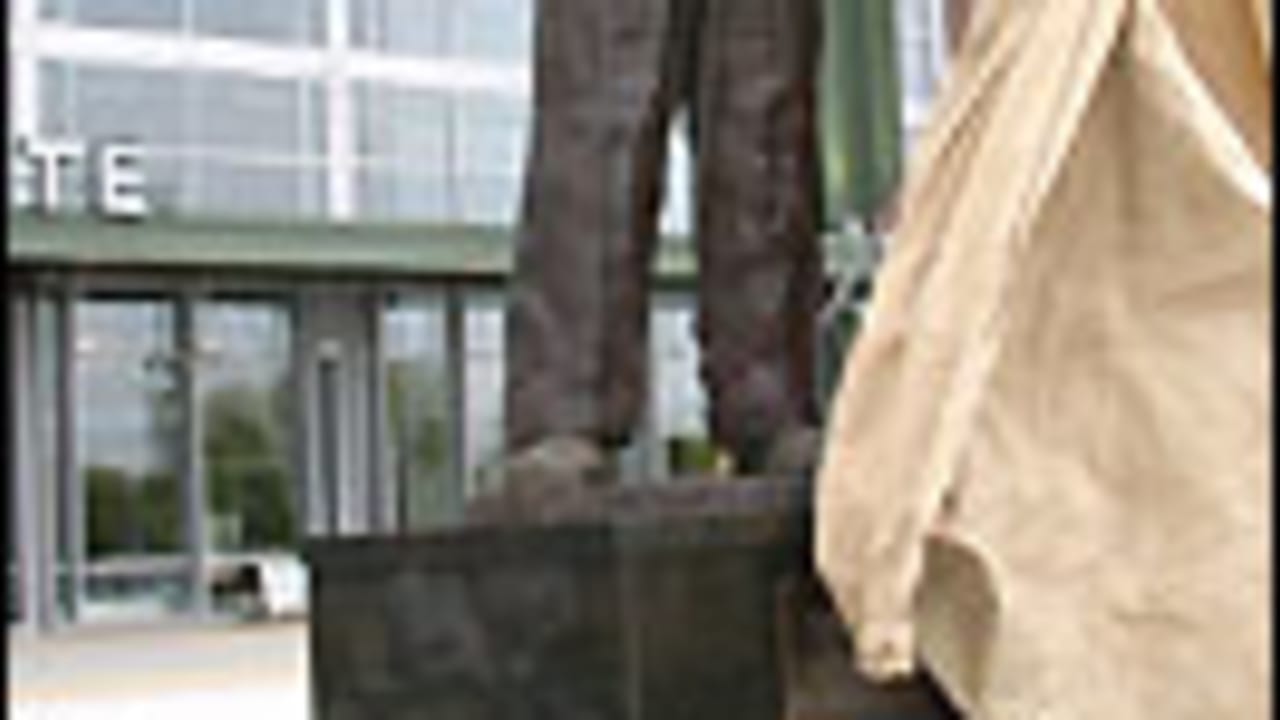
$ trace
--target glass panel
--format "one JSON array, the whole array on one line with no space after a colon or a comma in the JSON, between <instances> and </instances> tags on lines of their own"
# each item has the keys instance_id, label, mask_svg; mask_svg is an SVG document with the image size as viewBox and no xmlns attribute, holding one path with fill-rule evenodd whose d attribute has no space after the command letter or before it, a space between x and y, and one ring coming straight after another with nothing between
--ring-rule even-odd
<instances>
[{"instance_id":1,"label":"glass panel","mask_svg":"<svg viewBox=\"0 0 1280 720\"><path fill-rule=\"evenodd\" d=\"M453 3L455 36L454 41L457 55L473 59L525 64L532 56L533 14L533 0L466 0Z\"/></svg>"},{"instance_id":2,"label":"glass panel","mask_svg":"<svg viewBox=\"0 0 1280 720\"><path fill-rule=\"evenodd\" d=\"M491 225L511 226L517 223L520 197L522 189L522 179L515 176L489 176L465 175L458 178L457 183L459 202L458 219L466 222Z\"/></svg>"},{"instance_id":3,"label":"glass panel","mask_svg":"<svg viewBox=\"0 0 1280 720\"><path fill-rule=\"evenodd\" d=\"M665 456L665 466L670 474L711 470L715 463L715 450L708 438L706 419L707 400L699 376L700 352L694 332L695 314L690 300L667 297L656 303L652 316L652 396L655 432L660 450Z\"/></svg>"},{"instance_id":4,"label":"glass panel","mask_svg":"<svg viewBox=\"0 0 1280 720\"><path fill-rule=\"evenodd\" d=\"M401 527L410 530L425 529L455 519L460 511L459 489L451 486L449 474L449 378L447 372L443 305L438 301L419 299L409 304L388 308L383 315L383 334L385 345L387 408L392 480L399 492Z\"/></svg>"},{"instance_id":5,"label":"glass panel","mask_svg":"<svg viewBox=\"0 0 1280 720\"><path fill-rule=\"evenodd\" d=\"M85 608L87 617L118 613L147 615L180 609L187 599L182 552L184 545L183 503L179 475L183 422L174 343L174 313L171 304L156 301L88 300L77 303L75 427L79 449L79 468L85 493L86 551L91 575L86 587Z\"/></svg>"},{"instance_id":6,"label":"glass panel","mask_svg":"<svg viewBox=\"0 0 1280 720\"><path fill-rule=\"evenodd\" d=\"M73 4L73 0L39 0L38 11L40 18L46 20L58 20L68 18L71 14L71 9Z\"/></svg>"},{"instance_id":7,"label":"glass panel","mask_svg":"<svg viewBox=\"0 0 1280 720\"><path fill-rule=\"evenodd\" d=\"M282 155L297 155L303 147L301 125L301 84L294 80L253 77L241 74L221 72L201 72L193 74L195 89L194 117L195 123L194 144L207 147L233 148Z\"/></svg>"},{"instance_id":8,"label":"glass panel","mask_svg":"<svg viewBox=\"0 0 1280 720\"><path fill-rule=\"evenodd\" d=\"M317 44L324 40L324 0L194 0L193 15L195 32L254 40L299 42Z\"/></svg>"},{"instance_id":9,"label":"glass panel","mask_svg":"<svg viewBox=\"0 0 1280 720\"><path fill-rule=\"evenodd\" d=\"M184 140L183 76L174 71L127 68L80 64L72 67L71 81L70 125L66 130L77 137L96 140L119 139L136 140L148 149L178 145Z\"/></svg>"},{"instance_id":10,"label":"glass panel","mask_svg":"<svg viewBox=\"0 0 1280 720\"><path fill-rule=\"evenodd\" d=\"M356 151L359 156L412 167L419 173L443 172L448 166L449 98L441 91L411 90L369 83L356 83L354 90L354 101L356 105Z\"/></svg>"},{"instance_id":11,"label":"glass panel","mask_svg":"<svg viewBox=\"0 0 1280 720\"><path fill-rule=\"evenodd\" d=\"M431 57L441 57L447 53L447 28L445 19L450 0L351 0L351 28L353 45L360 48Z\"/></svg>"},{"instance_id":12,"label":"glass panel","mask_svg":"<svg viewBox=\"0 0 1280 720\"><path fill-rule=\"evenodd\" d=\"M8 205L9 209L30 208L35 201L35 174L29 163L19 156L16 150L16 144L11 142L9 146L9 155L7 164L8 170L7 180L9 189Z\"/></svg>"},{"instance_id":13,"label":"glass panel","mask_svg":"<svg viewBox=\"0 0 1280 720\"><path fill-rule=\"evenodd\" d=\"M197 310L200 386L198 403L201 420L207 510L214 552L242 552L295 548L298 536L297 491L291 452L295 410L292 403L289 314L286 307L263 301L220 301L200 305Z\"/></svg>"},{"instance_id":14,"label":"glass panel","mask_svg":"<svg viewBox=\"0 0 1280 720\"><path fill-rule=\"evenodd\" d=\"M665 234L688 235L692 233L693 217L693 158L683 123L677 123L670 136L669 141L663 203L660 219L660 229Z\"/></svg>"},{"instance_id":15,"label":"glass panel","mask_svg":"<svg viewBox=\"0 0 1280 720\"><path fill-rule=\"evenodd\" d=\"M909 144L913 137L924 124L935 94L939 80L937 62L946 39L940 34L944 27L938 20L940 8L935 5L935 0L907 0L898 6L898 52L903 100L903 118Z\"/></svg>"},{"instance_id":16,"label":"glass panel","mask_svg":"<svg viewBox=\"0 0 1280 720\"><path fill-rule=\"evenodd\" d=\"M465 317L466 416L465 421L465 459L466 489L469 495L480 489L491 488L496 481L504 443L502 390L505 376L504 309L499 297L475 297L468 299Z\"/></svg>"},{"instance_id":17,"label":"glass panel","mask_svg":"<svg viewBox=\"0 0 1280 720\"><path fill-rule=\"evenodd\" d=\"M363 220L432 221L447 221L455 218L450 201L451 189L446 178L414 175L380 167L362 167L357 170L357 197L359 216Z\"/></svg>"},{"instance_id":18,"label":"glass panel","mask_svg":"<svg viewBox=\"0 0 1280 720\"><path fill-rule=\"evenodd\" d=\"M459 97L456 104L457 152L462 173L517 176L521 174L526 156L531 114L530 101L524 98L498 95L469 94Z\"/></svg>"},{"instance_id":19,"label":"glass panel","mask_svg":"<svg viewBox=\"0 0 1280 720\"><path fill-rule=\"evenodd\" d=\"M322 171L318 168L304 168L293 165L261 165L251 161L215 160L200 160L199 171L199 192L184 197L183 208L192 212L217 216L241 217L294 218L320 215L323 210L323 198Z\"/></svg>"},{"instance_id":20,"label":"glass panel","mask_svg":"<svg viewBox=\"0 0 1280 720\"><path fill-rule=\"evenodd\" d=\"M56 61L41 61L38 67L39 104L38 126L43 137L65 137L72 134L70 95L70 68L67 63Z\"/></svg>"},{"instance_id":21,"label":"glass panel","mask_svg":"<svg viewBox=\"0 0 1280 720\"><path fill-rule=\"evenodd\" d=\"M528 102L521 98L473 94L460 97L457 106L457 134L458 182L461 218L468 221L508 225L515 222L523 183L523 172L529 120Z\"/></svg>"},{"instance_id":22,"label":"glass panel","mask_svg":"<svg viewBox=\"0 0 1280 720\"><path fill-rule=\"evenodd\" d=\"M308 137L300 144L304 151L317 158L326 157L329 145L327 92L323 84L315 81L303 81L304 95L304 104L302 126Z\"/></svg>"},{"instance_id":23,"label":"glass panel","mask_svg":"<svg viewBox=\"0 0 1280 720\"><path fill-rule=\"evenodd\" d=\"M146 192L153 214L172 213L182 193L186 160L176 149L185 139L185 114L180 110L184 93L182 76L173 72L46 62L40 65L40 134L44 137L101 140L116 138L132 139L140 143L143 157ZM77 162L66 167L60 177L62 204L69 209L83 210L86 199L88 162ZM32 183L25 180L25 196L21 200L29 200ZM148 107L148 112L138 113L136 107ZM22 171L28 178L31 174L28 168Z\"/></svg>"},{"instance_id":24,"label":"glass panel","mask_svg":"<svg viewBox=\"0 0 1280 720\"><path fill-rule=\"evenodd\" d=\"M182 0L63 0L59 9L55 10L52 3L45 3L42 11L56 13L60 17L82 25L135 29L178 30L182 23Z\"/></svg>"},{"instance_id":25,"label":"glass panel","mask_svg":"<svg viewBox=\"0 0 1280 720\"><path fill-rule=\"evenodd\" d=\"M184 194L190 192L186 186L187 170L192 161L184 155L175 152L151 150L143 148L143 162L145 185L145 192L151 217L171 217L178 213Z\"/></svg>"}]
</instances>

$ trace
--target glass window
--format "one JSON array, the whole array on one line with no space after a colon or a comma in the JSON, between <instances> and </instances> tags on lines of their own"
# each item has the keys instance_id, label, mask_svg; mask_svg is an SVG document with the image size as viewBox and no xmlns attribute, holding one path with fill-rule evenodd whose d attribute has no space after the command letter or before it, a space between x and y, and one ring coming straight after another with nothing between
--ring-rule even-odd
<instances>
[{"instance_id":1,"label":"glass window","mask_svg":"<svg viewBox=\"0 0 1280 720\"><path fill-rule=\"evenodd\" d=\"M472 222L508 225L516 222L523 183L523 169L527 150L529 114L528 101L521 98L474 94L463 96L456 105L457 123L458 190L460 219Z\"/></svg>"},{"instance_id":2,"label":"glass window","mask_svg":"<svg viewBox=\"0 0 1280 720\"><path fill-rule=\"evenodd\" d=\"M10 209L27 208L33 204L36 198L35 183L36 174L29 163L19 156L16 142L9 142L8 171L8 182L9 192L8 201Z\"/></svg>"},{"instance_id":3,"label":"glass window","mask_svg":"<svg viewBox=\"0 0 1280 720\"><path fill-rule=\"evenodd\" d=\"M297 494L291 448L294 419L292 403L289 312L285 306L265 301L218 301L201 305L197 312L200 386L199 411L202 421L206 502L213 547L218 553L285 549L295 547L298 537Z\"/></svg>"},{"instance_id":4,"label":"glass window","mask_svg":"<svg viewBox=\"0 0 1280 720\"><path fill-rule=\"evenodd\" d=\"M413 167L419 173L443 173L449 166L449 97L441 91L412 90L369 83L356 83L354 90L354 101L356 105L356 149L359 156Z\"/></svg>"},{"instance_id":5,"label":"glass window","mask_svg":"<svg viewBox=\"0 0 1280 720\"><path fill-rule=\"evenodd\" d=\"M183 206L188 212L233 217L298 218L322 215L325 207L325 181L323 168L302 166L293 163L263 164L248 160L228 160L206 158L200 160L198 167L198 188L184 197Z\"/></svg>"},{"instance_id":6,"label":"glass window","mask_svg":"<svg viewBox=\"0 0 1280 720\"><path fill-rule=\"evenodd\" d=\"M449 385L443 305L439 300L415 299L411 302L387 308L383 316L383 329L390 457L389 468L394 486L398 488L400 527L410 530L420 530L457 519L461 509L461 490L451 482Z\"/></svg>"},{"instance_id":7,"label":"glass window","mask_svg":"<svg viewBox=\"0 0 1280 720\"><path fill-rule=\"evenodd\" d=\"M456 128L460 173L481 175L519 175L523 168L527 147L531 113L530 101L524 98L496 95L468 94L458 98L456 105Z\"/></svg>"},{"instance_id":8,"label":"glass window","mask_svg":"<svg viewBox=\"0 0 1280 720\"><path fill-rule=\"evenodd\" d=\"M74 0L39 0L38 10L40 18L48 20L57 19L64 19L70 16L70 10ZM10 3L11 13L13 10L12 3Z\"/></svg>"},{"instance_id":9,"label":"glass window","mask_svg":"<svg viewBox=\"0 0 1280 720\"><path fill-rule=\"evenodd\" d=\"M202 72L193 74L195 94L193 144L206 147L230 148L277 154L298 154L302 148L301 97L298 81L258 77L222 72Z\"/></svg>"},{"instance_id":10,"label":"glass window","mask_svg":"<svg viewBox=\"0 0 1280 720\"><path fill-rule=\"evenodd\" d=\"M665 181L660 220L661 232L668 234L688 234L692 233L693 217L693 160L684 125L680 123L675 125L669 138Z\"/></svg>"},{"instance_id":11,"label":"glass window","mask_svg":"<svg viewBox=\"0 0 1280 720\"><path fill-rule=\"evenodd\" d=\"M945 24L942 20L942 8L937 0L905 0L897 5L898 49L904 108L904 121L908 141L918 131L925 121L927 112L933 100L939 78L945 43Z\"/></svg>"},{"instance_id":12,"label":"glass window","mask_svg":"<svg viewBox=\"0 0 1280 720\"><path fill-rule=\"evenodd\" d=\"M379 166L365 166L357 170L357 199L359 215L364 220L390 221L443 222L455 219L457 213L453 211L452 195L453 189L445 176L419 175Z\"/></svg>"},{"instance_id":13,"label":"glass window","mask_svg":"<svg viewBox=\"0 0 1280 720\"><path fill-rule=\"evenodd\" d=\"M353 46L360 48L431 57L441 57L447 53L447 35L446 14L452 0L351 0L351 29Z\"/></svg>"},{"instance_id":14,"label":"glass window","mask_svg":"<svg viewBox=\"0 0 1280 720\"><path fill-rule=\"evenodd\" d=\"M252 40L297 42L313 44L323 43L325 36L325 0L192 0L193 29L198 33Z\"/></svg>"},{"instance_id":15,"label":"glass window","mask_svg":"<svg viewBox=\"0 0 1280 720\"><path fill-rule=\"evenodd\" d=\"M174 308L167 302L140 300L87 300L77 303L75 426L79 451L79 468L84 490L86 554L89 561L85 612L120 612L150 614L180 609L186 600L183 507L179 470L183 428L183 410L174 342Z\"/></svg>"},{"instance_id":16,"label":"glass window","mask_svg":"<svg viewBox=\"0 0 1280 720\"><path fill-rule=\"evenodd\" d=\"M67 63L52 61L41 61L38 66L39 84L38 126L42 135L46 137L66 137L73 134L72 111L73 105L71 96L70 69Z\"/></svg>"},{"instance_id":17,"label":"glass window","mask_svg":"<svg viewBox=\"0 0 1280 720\"><path fill-rule=\"evenodd\" d=\"M499 479L498 474L504 446L503 410L503 389L505 374L504 309L501 298L495 297L470 297L465 313L466 416L465 421L465 471L468 493L491 488Z\"/></svg>"},{"instance_id":18,"label":"glass window","mask_svg":"<svg viewBox=\"0 0 1280 720\"><path fill-rule=\"evenodd\" d=\"M78 64L71 67L64 80L70 84L68 104L62 107L69 119L66 131L76 137L95 140L118 139L136 140L149 150L160 146L174 146L183 142L185 131L183 76L175 71Z\"/></svg>"},{"instance_id":19,"label":"glass window","mask_svg":"<svg viewBox=\"0 0 1280 720\"><path fill-rule=\"evenodd\" d=\"M42 0L40 6L41 18L56 19L84 25L113 28L168 30L179 30L182 24L182 0Z\"/></svg>"},{"instance_id":20,"label":"glass window","mask_svg":"<svg viewBox=\"0 0 1280 720\"><path fill-rule=\"evenodd\" d=\"M533 14L533 0L467 0L453 3L454 17L454 42L456 54L469 59L515 63L527 63L532 56Z\"/></svg>"},{"instance_id":21,"label":"glass window","mask_svg":"<svg viewBox=\"0 0 1280 720\"><path fill-rule=\"evenodd\" d=\"M452 152L449 97L444 92L415 90L360 82L355 87L356 121L356 151L360 159L357 174L357 200L360 216L367 219L384 220L445 221L456 218L454 188L451 182Z\"/></svg>"},{"instance_id":22,"label":"glass window","mask_svg":"<svg viewBox=\"0 0 1280 720\"><path fill-rule=\"evenodd\" d=\"M326 88L321 82L303 81L304 92L303 99L303 130L306 136L302 144L303 151L316 157L324 157L328 154L329 140L328 105Z\"/></svg>"},{"instance_id":23,"label":"glass window","mask_svg":"<svg viewBox=\"0 0 1280 720\"><path fill-rule=\"evenodd\" d=\"M170 217L176 214L181 206L183 194L186 190L185 177L191 163L183 153L148 149L143 147L143 170L145 181L145 196L147 200L150 215L156 217Z\"/></svg>"},{"instance_id":24,"label":"glass window","mask_svg":"<svg viewBox=\"0 0 1280 720\"><path fill-rule=\"evenodd\" d=\"M522 180L519 176L505 175L488 176L474 175L463 175L458 178L456 184L459 199L457 219L468 223L509 226L517 223L522 187Z\"/></svg>"},{"instance_id":25,"label":"glass window","mask_svg":"<svg viewBox=\"0 0 1280 720\"><path fill-rule=\"evenodd\" d=\"M652 315L651 366L652 378L651 395L653 406L655 433L669 474L711 470L716 460L716 452L710 440L706 422L707 399L700 378L700 351L694 332L695 313L690 300L667 296L656 302Z\"/></svg>"},{"instance_id":26,"label":"glass window","mask_svg":"<svg viewBox=\"0 0 1280 720\"><path fill-rule=\"evenodd\" d=\"M323 216L327 206L326 182L327 108L322 85L314 81L262 78L223 72L186 73L126 67L48 62L41 64L40 129L44 136L103 140L117 138L136 140L143 150L147 193L153 214L187 213L286 218ZM77 164L62 174L64 203L69 207L84 207L86 164Z\"/></svg>"},{"instance_id":27,"label":"glass window","mask_svg":"<svg viewBox=\"0 0 1280 720\"><path fill-rule=\"evenodd\" d=\"M143 152L147 193L153 212L163 213L173 208L181 192L185 163L184 156L176 150L186 141L186 119L183 110L184 79L176 72L89 65L75 65L59 62L43 62L41 66L39 122L40 136L48 138L70 138L94 140L127 139L138 142ZM63 170L60 191L65 207L84 208L87 163L77 163ZM148 112L138 112L137 107L148 107Z\"/></svg>"}]
</instances>

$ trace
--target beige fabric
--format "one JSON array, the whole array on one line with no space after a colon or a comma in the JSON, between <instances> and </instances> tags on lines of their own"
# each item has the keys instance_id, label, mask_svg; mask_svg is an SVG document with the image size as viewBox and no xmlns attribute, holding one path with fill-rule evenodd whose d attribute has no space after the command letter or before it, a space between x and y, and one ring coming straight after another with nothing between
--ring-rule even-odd
<instances>
[{"instance_id":1,"label":"beige fabric","mask_svg":"<svg viewBox=\"0 0 1280 720\"><path fill-rule=\"evenodd\" d=\"M908 175L899 227L837 397L817 485L816 562L856 640L863 669L880 678L909 670L915 649L967 716L984 720L1259 720L1270 715L1270 211L1270 3L1253 0L986 0L977 6L972 29Z\"/></svg>"}]
</instances>

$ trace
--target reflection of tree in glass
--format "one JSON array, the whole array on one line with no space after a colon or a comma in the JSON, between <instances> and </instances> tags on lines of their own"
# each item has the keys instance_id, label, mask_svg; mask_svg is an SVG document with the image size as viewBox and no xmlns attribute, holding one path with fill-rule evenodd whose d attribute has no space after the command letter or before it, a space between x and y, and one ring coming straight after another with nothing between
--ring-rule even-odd
<instances>
[{"instance_id":1,"label":"reflection of tree in glass","mask_svg":"<svg viewBox=\"0 0 1280 720\"><path fill-rule=\"evenodd\" d=\"M179 487L175 474L164 472L145 474L138 488L137 506L139 511L139 523L138 528L143 546L148 551L166 552L179 550L182 546L182 508Z\"/></svg>"},{"instance_id":2,"label":"reflection of tree in glass","mask_svg":"<svg viewBox=\"0 0 1280 720\"><path fill-rule=\"evenodd\" d=\"M87 497L87 549L90 557L177 551L182 547L182 528L181 505L175 476L168 473L150 473L139 478L130 476L122 469L111 466L94 465L85 469Z\"/></svg>"},{"instance_id":3,"label":"reflection of tree in glass","mask_svg":"<svg viewBox=\"0 0 1280 720\"><path fill-rule=\"evenodd\" d=\"M84 474L87 494L87 529L88 555L93 557L126 552L137 544L133 539L133 503L132 492L124 471L116 467L99 465L87 467Z\"/></svg>"},{"instance_id":4,"label":"reflection of tree in glass","mask_svg":"<svg viewBox=\"0 0 1280 720\"><path fill-rule=\"evenodd\" d=\"M395 479L404 494L407 513L406 519L410 528L419 529L448 519L457 511L455 499L447 481L448 430L443 372L409 360L391 360L387 367L388 408L394 440L394 465Z\"/></svg>"},{"instance_id":5,"label":"reflection of tree in glass","mask_svg":"<svg viewBox=\"0 0 1280 720\"><path fill-rule=\"evenodd\" d=\"M160 467L172 468L181 467L183 442L183 405L178 379L178 367L172 355L157 352L147 357L142 364L143 377L139 388L144 394L148 408L149 437L150 462Z\"/></svg>"},{"instance_id":6,"label":"reflection of tree in glass","mask_svg":"<svg viewBox=\"0 0 1280 720\"><path fill-rule=\"evenodd\" d=\"M286 425L279 416L289 408L281 382L269 389L243 384L229 385L212 390L205 396L203 405L204 439L208 500L214 516L235 520L234 536L220 538L220 549L256 549L289 547L295 542L295 518L291 478L287 461L286 442Z\"/></svg>"}]
</instances>

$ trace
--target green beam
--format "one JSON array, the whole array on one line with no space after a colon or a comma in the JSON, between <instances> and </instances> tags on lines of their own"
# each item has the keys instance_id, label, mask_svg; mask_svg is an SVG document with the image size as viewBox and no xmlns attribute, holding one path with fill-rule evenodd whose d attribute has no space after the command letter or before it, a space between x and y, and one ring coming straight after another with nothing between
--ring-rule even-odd
<instances>
[{"instance_id":1,"label":"green beam","mask_svg":"<svg viewBox=\"0 0 1280 720\"><path fill-rule=\"evenodd\" d=\"M821 100L824 180L828 223L838 225L853 216L868 221L897 185L901 172L901 98L898 70L894 0L824 0L826 17L821 86Z\"/></svg>"},{"instance_id":2,"label":"green beam","mask_svg":"<svg viewBox=\"0 0 1280 720\"><path fill-rule=\"evenodd\" d=\"M297 273L318 272L410 277L443 276L501 279L509 274L512 261L513 232L510 227L466 225L348 224L325 222L254 222L151 219L134 222L108 221L90 217L43 217L11 212L8 220L10 265L80 268L246 269ZM677 240L662 243L656 270L660 280L683 281L693 277L694 257L688 242Z\"/></svg>"}]
</instances>

